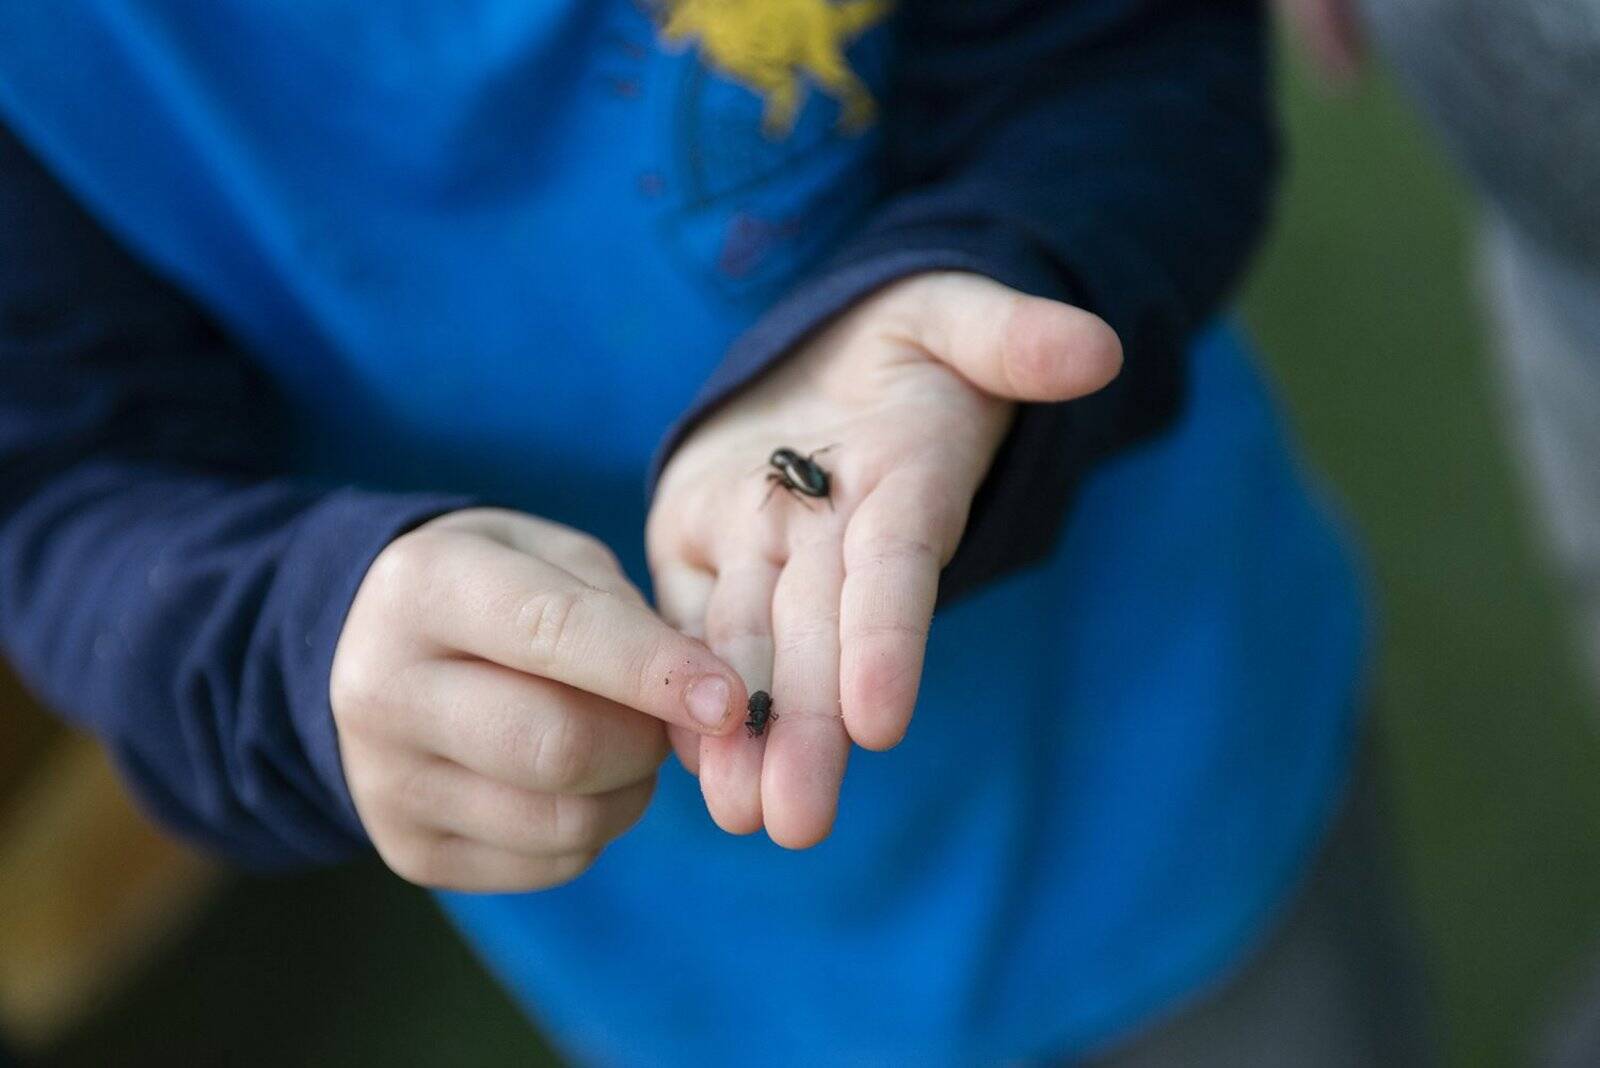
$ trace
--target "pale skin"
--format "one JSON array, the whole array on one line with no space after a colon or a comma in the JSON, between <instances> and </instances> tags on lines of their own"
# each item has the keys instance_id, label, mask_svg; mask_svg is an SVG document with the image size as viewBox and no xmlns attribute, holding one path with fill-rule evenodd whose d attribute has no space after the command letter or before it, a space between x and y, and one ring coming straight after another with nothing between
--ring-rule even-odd
<instances>
[{"instance_id":1,"label":"pale skin","mask_svg":"<svg viewBox=\"0 0 1600 1068\"><path fill-rule=\"evenodd\" d=\"M850 747L890 748L909 728L940 572L960 541L970 503L1013 419L1015 402L1071 400L1102 388L1120 370L1121 346L1101 319L1063 303L1025 296L977 275L943 272L906 278L865 300L716 412L681 445L664 472L648 522L647 543L660 614L650 611L601 543L567 528L515 513L475 509L443 517L396 541L379 556L357 595L336 652L331 690L345 771L357 809L382 857L403 877L428 886L487 891L536 890L572 879L642 814L669 743L699 780L711 818L731 834L765 831L783 847L807 848L830 833ZM780 444L808 452L831 444L832 506L776 495L764 507L766 458ZM778 717L759 739L742 730L748 694L770 690Z\"/></svg>"},{"instance_id":2,"label":"pale skin","mask_svg":"<svg viewBox=\"0 0 1600 1068\"><path fill-rule=\"evenodd\" d=\"M394 541L376 559L356 595L335 653L329 688L345 774L357 811L379 854L402 877L425 886L472 891L523 891L552 887L577 876L645 811L666 749L666 723L701 732L731 731L741 718L746 695L739 677L702 645L663 623L624 576L611 552L600 542L569 528L513 512L479 509L445 515Z\"/></svg>"},{"instance_id":3,"label":"pale skin","mask_svg":"<svg viewBox=\"0 0 1600 1068\"><path fill-rule=\"evenodd\" d=\"M762 736L699 737L671 731L680 760L699 775L708 811L722 829L739 835L763 829L781 846L806 848L828 835L851 744L882 751L898 743L911 721L941 570L956 551L972 501L1010 424L1016 400L1061 400L1085 395L1106 385L1120 368L1120 345L1102 320L1064 304L1026 296L977 275L938 272L902 282L861 303L707 421L677 450L662 476L647 528L647 545L660 608L667 620L700 637L739 672L749 688L769 690L779 717ZM833 478L830 502L800 501L780 492L762 506L768 488L761 462L779 445L805 453L834 445L819 458Z\"/></svg>"}]
</instances>

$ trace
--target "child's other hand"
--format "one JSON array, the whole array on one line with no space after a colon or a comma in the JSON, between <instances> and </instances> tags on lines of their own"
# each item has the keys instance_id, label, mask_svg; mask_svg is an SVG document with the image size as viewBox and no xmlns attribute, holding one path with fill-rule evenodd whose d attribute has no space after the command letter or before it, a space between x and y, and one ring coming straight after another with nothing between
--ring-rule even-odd
<instances>
[{"instance_id":1,"label":"child's other hand","mask_svg":"<svg viewBox=\"0 0 1600 1068\"><path fill-rule=\"evenodd\" d=\"M1341 88L1349 86L1359 75L1364 58L1365 46L1358 0L1276 0L1276 6L1319 74L1332 87Z\"/></svg>"},{"instance_id":2,"label":"child's other hand","mask_svg":"<svg viewBox=\"0 0 1600 1068\"><path fill-rule=\"evenodd\" d=\"M644 602L602 543L565 527L512 512L482 509L449 513L392 542L373 563L352 605L335 653L330 689L344 770L359 815L383 859L404 878L433 887L480 891L519 891L549 887L576 877L645 811L667 745L664 723L708 734L733 730L742 719L746 694L737 676L698 642L667 626Z\"/></svg>"},{"instance_id":3,"label":"child's other hand","mask_svg":"<svg viewBox=\"0 0 1600 1068\"><path fill-rule=\"evenodd\" d=\"M698 772L710 814L733 834L765 829L776 842L797 849L818 843L831 829L851 740L872 750L895 746L907 729L915 701L940 572L957 549L971 502L1013 418L1013 400L1054 401L1079 397L1104 387L1120 370L1121 345L1103 320L1065 304L1023 295L979 275L945 272L904 279L859 304L691 432L664 470L648 524L647 540L660 606L667 619L699 636L741 673L750 690L769 689L778 718L762 736L698 737L672 728L672 741L686 767ZM813 453L832 476L831 502L794 499L780 489L765 505L767 458L778 446Z\"/></svg>"}]
</instances>

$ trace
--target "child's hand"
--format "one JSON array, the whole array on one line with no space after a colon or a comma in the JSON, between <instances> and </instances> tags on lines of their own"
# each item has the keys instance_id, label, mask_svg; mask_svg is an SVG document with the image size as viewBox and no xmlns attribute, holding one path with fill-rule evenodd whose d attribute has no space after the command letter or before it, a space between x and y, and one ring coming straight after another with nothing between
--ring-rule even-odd
<instances>
[{"instance_id":1,"label":"child's hand","mask_svg":"<svg viewBox=\"0 0 1600 1068\"><path fill-rule=\"evenodd\" d=\"M709 645L742 673L750 690L770 689L777 717L764 736L699 737L673 728L672 740L686 766L698 772L709 811L720 826L736 834L765 828L777 843L798 849L820 841L831 828L851 740L874 750L895 746L907 729L916 697L940 571L957 549L971 502L1013 417L1012 400L1054 401L1082 396L1104 387L1120 369L1120 344L1101 319L1065 304L1025 296L978 275L949 272L907 278L860 304L699 426L674 454L660 481L646 535L662 614ZM811 453L832 475L831 500L796 499L779 489L768 502L767 457L778 446Z\"/></svg>"},{"instance_id":2,"label":"child's hand","mask_svg":"<svg viewBox=\"0 0 1600 1068\"><path fill-rule=\"evenodd\" d=\"M379 853L397 874L433 887L483 891L536 890L569 880L590 866L601 848L632 825L647 805L667 745L663 723L709 734L732 729L741 721L746 694L737 676L698 643L668 626L647 607L603 544L576 531L512 512L483 509L447 514L394 541L374 562L356 596L336 650L330 687L344 770L358 812Z\"/></svg>"}]
</instances>

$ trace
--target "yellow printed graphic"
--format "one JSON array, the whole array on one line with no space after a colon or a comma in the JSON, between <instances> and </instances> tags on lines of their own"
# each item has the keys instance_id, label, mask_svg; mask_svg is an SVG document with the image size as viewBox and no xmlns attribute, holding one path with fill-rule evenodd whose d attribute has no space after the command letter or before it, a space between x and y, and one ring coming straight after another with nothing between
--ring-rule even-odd
<instances>
[{"instance_id":1,"label":"yellow printed graphic","mask_svg":"<svg viewBox=\"0 0 1600 1068\"><path fill-rule=\"evenodd\" d=\"M887 17L893 5L886 0L665 0L665 19L661 32L664 41L680 45L697 41L705 62L761 96L765 103L762 128L767 137L777 140L791 133L805 95L808 78L841 104L840 128L853 133L865 129L875 121L876 103L870 91L851 68L843 52L848 43Z\"/></svg>"}]
</instances>

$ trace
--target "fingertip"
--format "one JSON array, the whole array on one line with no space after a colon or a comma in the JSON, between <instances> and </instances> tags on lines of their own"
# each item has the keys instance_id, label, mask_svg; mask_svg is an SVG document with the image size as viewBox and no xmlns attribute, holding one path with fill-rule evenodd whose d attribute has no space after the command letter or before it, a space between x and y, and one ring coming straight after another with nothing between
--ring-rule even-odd
<instances>
[{"instance_id":1,"label":"fingertip","mask_svg":"<svg viewBox=\"0 0 1600 1068\"><path fill-rule=\"evenodd\" d=\"M835 822L836 812L836 807L822 817L811 817L804 820L783 820L769 818L766 825L769 839L784 849L795 851L805 850L819 845L830 836Z\"/></svg>"},{"instance_id":2,"label":"fingertip","mask_svg":"<svg viewBox=\"0 0 1600 1068\"><path fill-rule=\"evenodd\" d=\"M1121 372L1124 361L1124 350L1120 337L1108 323L1098 316L1078 309L1072 309L1077 312L1079 331L1078 350L1082 355L1086 390L1092 392L1109 385Z\"/></svg>"},{"instance_id":3,"label":"fingertip","mask_svg":"<svg viewBox=\"0 0 1600 1068\"><path fill-rule=\"evenodd\" d=\"M727 834L739 837L749 836L762 829L762 821L758 814L752 816L749 812L714 808L708 805L708 811L717 827Z\"/></svg>"},{"instance_id":4,"label":"fingertip","mask_svg":"<svg viewBox=\"0 0 1600 1068\"><path fill-rule=\"evenodd\" d=\"M667 683L678 682L682 684L676 713L666 717L705 737L720 737L728 735L743 721L748 701L747 689L741 676L701 640L680 636L692 645L691 655L679 658L684 661L677 678L671 672L662 678Z\"/></svg>"},{"instance_id":5,"label":"fingertip","mask_svg":"<svg viewBox=\"0 0 1600 1068\"><path fill-rule=\"evenodd\" d=\"M744 739L703 739L701 751L701 792L712 820L724 832L738 836L749 835L761 829L763 822L762 802L760 789L761 757L759 742L749 749L743 745Z\"/></svg>"},{"instance_id":6,"label":"fingertip","mask_svg":"<svg viewBox=\"0 0 1600 1068\"><path fill-rule=\"evenodd\" d=\"M827 838L834 825L850 748L846 731L836 718L792 713L773 728L775 735L768 742L761 778L761 803L763 820L770 839L784 848L798 850L812 847Z\"/></svg>"},{"instance_id":7,"label":"fingertip","mask_svg":"<svg viewBox=\"0 0 1600 1068\"><path fill-rule=\"evenodd\" d=\"M850 725L851 738L855 744L868 751L883 752L894 748L902 742L908 732L909 724L907 718L896 721L882 720L870 720L860 726Z\"/></svg>"},{"instance_id":8,"label":"fingertip","mask_svg":"<svg viewBox=\"0 0 1600 1068\"><path fill-rule=\"evenodd\" d=\"M1007 327L1005 343L1006 376L1018 399L1039 401L1068 400L1104 389L1120 372L1123 360L1122 343L1114 330L1099 316L1064 303L1034 296L1018 300Z\"/></svg>"},{"instance_id":9,"label":"fingertip","mask_svg":"<svg viewBox=\"0 0 1600 1068\"><path fill-rule=\"evenodd\" d=\"M891 749L902 741L908 729L920 679L920 663L910 671L897 662L898 653L892 652L875 655L865 651L856 662L846 666L842 700L844 722L853 742L865 749L879 751Z\"/></svg>"}]
</instances>

